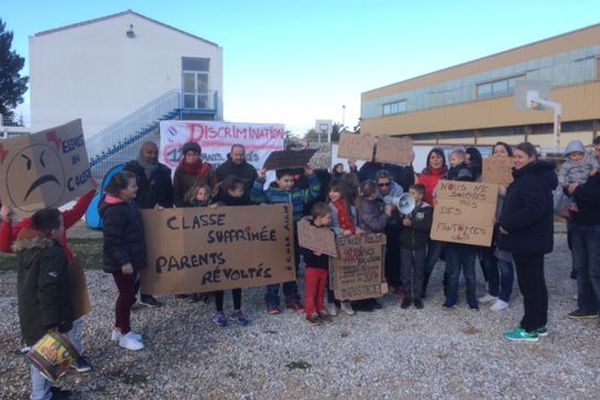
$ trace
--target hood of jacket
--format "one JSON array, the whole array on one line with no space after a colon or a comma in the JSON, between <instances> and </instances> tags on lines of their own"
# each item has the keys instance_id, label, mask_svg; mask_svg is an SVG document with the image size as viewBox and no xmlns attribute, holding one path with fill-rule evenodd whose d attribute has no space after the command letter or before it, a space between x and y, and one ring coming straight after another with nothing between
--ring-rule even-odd
<instances>
[{"instance_id":1,"label":"hood of jacket","mask_svg":"<svg viewBox=\"0 0 600 400\"><path fill-rule=\"evenodd\" d=\"M537 161L537 162L529 164L518 170L513 168L513 176L515 180L521 177L529 174L533 175L542 182L545 186L551 190L554 190L558 185L558 179L555 170L555 164L551 162L547 161Z\"/></svg>"},{"instance_id":2,"label":"hood of jacket","mask_svg":"<svg viewBox=\"0 0 600 400\"><path fill-rule=\"evenodd\" d=\"M37 230L30 228L23 228L19 233L17 237L12 246L13 253L19 253L27 250L38 249L44 249L53 246L53 240L47 237L41 232Z\"/></svg>"},{"instance_id":3,"label":"hood of jacket","mask_svg":"<svg viewBox=\"0 0 600 400\"><path fill-rule=\"evenodd\" d=\"M100 205L99 208L99 213L101 217L104 217L104 214L109 207L122 204L127 204L123 199L111 195L107 195L103 200Z\"/></svg>"}]
</instances>

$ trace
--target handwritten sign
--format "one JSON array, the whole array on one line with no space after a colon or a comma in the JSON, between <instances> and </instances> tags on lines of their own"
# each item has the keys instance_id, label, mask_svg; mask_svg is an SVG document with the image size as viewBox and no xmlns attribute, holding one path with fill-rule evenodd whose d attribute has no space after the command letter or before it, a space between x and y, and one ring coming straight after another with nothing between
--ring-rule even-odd
<instances>
[{"instance_id":1,"label":"handwritten sign","mask_svg":"<svg viewBox=\"0 0 600 400\"><path fill-rule=\"evenodd\" d=\"M309 148L318 150L314 154L310 160L310 164L316 169L325 169L329 170L332 165L332 143L310 143Z\"/></svg>"},{"instance_id":2,"label":"handwritten sign","mask_svg":"<svg viewBox=\"0 0 600 400\"><path fill-rule=\"evenodd\" d=\"M407 137L396 138L394 137L383 136L378 138L375 160L378 162L388 163L400 165L411 165L413 158L413 142L411 138Z\"/></svg>"},{"instance_id":3,"label":"handwritten sign","mask_svg":"<svg viewBox=\"0 0 600 400\"><path fill-rule=\"evenodd\" d=\"M375 138L368 135L343 134L340 137L338 153L338 157L341 158L371 161L373 157L373 152L375 145Z\"/></svg>"},{"instance_id":4,"label":"handwritten sign","mask_svg":"<svg viewBox=\"0 0 600 400\"><path fill-rule=\"evenodd\" d=\"M263 168L270 170L284 169L301 168L307 165L314 154L317 150L315 149L304 149L302 150L289 150L275 151L270 153L264 164Z\"/></svg>"},{"instance_id":5,"label":"handwritten sign","mask_svg":"<svg viewBox=\"0 0 600 400\"><path fill-rule=\"evenodd\" d=\"M509 185L513 180L512 172L513 164L512 158L508 157L493 157L495 158L484 159L482 166L482 181L486 183L490 183L502 185Z\"/></svg>"},{"instance_id":6,"label":"handwritten sign","mask_svg":"<svg viewBox=\"0 0 600 400\"><path fill-rule=\"evenodd\" d=\"M324 254L326 254L332 257L338 257L335 236L334 232L330 229L326 229L315 227L306 217L298 222L298 238L300 247L306 248Z\"/></svg>"},{"instance_id":7,"label":"handwritten sign","mask_svg":"<svg viewBox=\"0 0 600 400\"><path fill-rule=\"evenodd\" d=\"M440 241L483 246L490 246L492 239L497 198L497 184L475 183L443 180L439 182L431 232L431 239Z\"/></svg>"},{"instance_id":8,"label":"handwritten sign","mask_svg":"<svg viewBox=\"0 0 600 400\"><path fill-rule=\"evenodd\" d=\"M11 207L16 214L24 216L29 215L40 209L48 207L59 207L84 194L93 188L91 181L91 173L82 129L81 120L75 120L66 124L27 136L4 140L0 142L0 194L2 203Z\"/></svg>"},{"instance_id":9,"label":"handwritten sign","mask_svg":"<svg viewBox=\"0 0 600 400\"><path fill-rule=\"evenodd\" d=\"M236 288L261 286L295 280L292 207L288 205L276 205L206 208L184 208L142 211L147 251L147 264L141 274L142 292L155 295L174 294L188 294Z\"/></svg>"},{"instance_id":10,"label":"handwritten sign","mask_svg":"<svg viewBox=\"0 0 600 400\"><path fill-rule=\"evenodd\" d=\"M388 291L387 283L384 282L383 268L384 264L386 235L374 234L343 237L337 237L339 257L331 260L332 278L335 298L339 300L356 300L380 297Z\"/></svg>"}]
</instances>

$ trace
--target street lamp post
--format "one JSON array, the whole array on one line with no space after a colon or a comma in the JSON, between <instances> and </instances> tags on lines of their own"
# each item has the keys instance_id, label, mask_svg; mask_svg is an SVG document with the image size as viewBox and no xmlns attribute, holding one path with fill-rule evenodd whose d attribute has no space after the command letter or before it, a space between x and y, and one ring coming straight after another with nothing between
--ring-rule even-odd
<instances>
[{"instance_id":1,"label":"street lamp post","mask_svg":"<svg viewBox=\"0 0 600 400\"><path fill-rule=\"evenodd\" d=\"M342 105L342 131L345 127L345 112L346 106L344 105Z\"/></svg>"}]
</instances>

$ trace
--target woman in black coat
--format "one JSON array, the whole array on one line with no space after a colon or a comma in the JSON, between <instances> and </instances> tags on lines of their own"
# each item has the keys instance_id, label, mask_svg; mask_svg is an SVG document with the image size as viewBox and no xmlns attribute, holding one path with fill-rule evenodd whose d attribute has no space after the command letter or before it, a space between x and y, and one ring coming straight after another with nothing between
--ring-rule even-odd
<instances>
[{"instance_id":1,"label":"woman in black coat","mask_svg":"<svg viewBox=\"0 0 600 400\"><path fill-rule=\"evenodd\" d=\"M516 268L519 286L523 297L525 313L519 327L513 331L503 333L506 340L538 341L540 336L546 334L548 300L544 274L544 254L550 253L553 248L554 221L552 192L558 184L554 164L540 161L535 147L529 143L520 143L514 151L513 183L508 187L501 213L499 248L512 253Z\"/></svg>"}]
</instances>

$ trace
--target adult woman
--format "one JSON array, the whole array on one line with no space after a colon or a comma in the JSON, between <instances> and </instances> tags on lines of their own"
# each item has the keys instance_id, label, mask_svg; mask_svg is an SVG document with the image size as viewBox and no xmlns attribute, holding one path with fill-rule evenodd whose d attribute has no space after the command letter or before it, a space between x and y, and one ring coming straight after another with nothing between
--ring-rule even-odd
<instances>
[{"instance_id":1,"label":"adult woman","mask_svg":"<svg viewBox=\"0 0 600 400\"><path fill-rule=\"evenodd\" d=\"M473 147L468 147L466 150L467 162L474 175L475 181L479 181L481 177L482 171L482 162L483 164L482 156L480 152L477 148Z\"/></svg>"},{"instance_id":2,"label":"adult woman","mask_svg":"<svg viewBox=\"0 0 600 400\"><path fill-rule=\"evenodd\" d=\"M195 185L208 185L212 188L215 188L217 181L216 175L211 167L208 163L204 163L201 159L201 148L196 142L188 142L183 145L182 150L182 158L180 163L175 172L173 181L174 201L176 207L184 207L185 203L184 198L189 189Z\"/></svg>"},{"instance_id":3,"label":"adult woman","mask_svg":"<svg viewBox=\"0 0 600 400\"><path fill-rule=\"evenodd\" d=\"M441 148L434 148L428 153L426 167L418 177L418 183L423 184L426 190L423 201L429 204L433 207L434 203L433 194L435 189L439 182L448 170L444 153ZM425 297L430 276L438 259L440 258L443 247L442 242L429 240L425 266L423 285L422 297Z\"/></svg>"},{"instance_id":4,"label":"adult woman","mask_svg":"<svg viewBox=\"0 0 600 400\"><path fill-rule=\"evenodd\" d=\"M514 270L512 260L512 256L508 252L498 249L498 225L496 223L491 247L483 248L481 252L481 259L488 285L488 294L480 298L479 302L483 304L485 303L494 302L490 309L493 311L499 311L508 308L514 281ZM513 153L512 148L507 144L503 142L497 142L493 149L492 158L497 158L512 157ZM500 221L500 213L506 192L506 186L498 185L499 192L496 213L496 220Z\"/></svg>"},{"instance_id":5,"label":"adult woman","mask_svg":"<svg viewBox=\"0 0 600 400\"><path fill-rule=\"evenodd\" d=\"M514 180L508 188L503 204L499 226L500 235L499 248L512 253L516 267L519 287L523 296L524 306L524 316L516 330L503 333L505 339L519 341L538 341L540 335L546 335L548 300L544 274L544 254L550 253L553 248L553 205L552 192L559 183L552 164L538 160L538 153L531 143L520 143L514 150L514 163L513 174Z\"/></svg>"}]
</instances>

